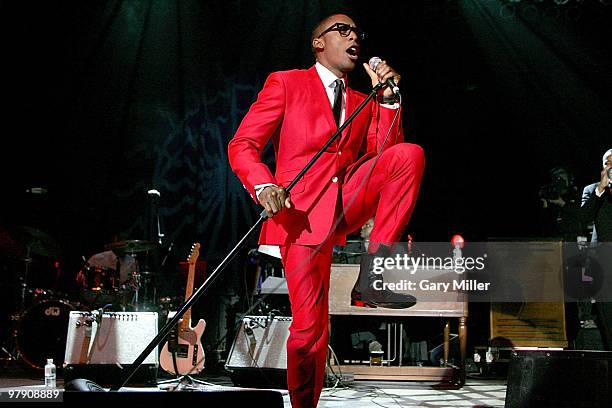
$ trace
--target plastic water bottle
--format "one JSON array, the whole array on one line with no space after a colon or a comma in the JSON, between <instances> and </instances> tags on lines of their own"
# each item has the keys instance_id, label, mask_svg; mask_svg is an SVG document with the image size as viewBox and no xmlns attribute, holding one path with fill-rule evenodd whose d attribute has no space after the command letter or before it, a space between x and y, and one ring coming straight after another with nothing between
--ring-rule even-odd
<instances>
[{"instance_id":1,"label":"plastic water bottle","mask_svg":"<svg viewBox=\"0 0 612 408\"><path fill-rule=\"evenodd\" d=\"M47 359L47 363L44 368L45 378L45 386L48 387L52 388L56 388L56 367L54 363L53 364L53 359Z\"/></svg>"}]
</instances>

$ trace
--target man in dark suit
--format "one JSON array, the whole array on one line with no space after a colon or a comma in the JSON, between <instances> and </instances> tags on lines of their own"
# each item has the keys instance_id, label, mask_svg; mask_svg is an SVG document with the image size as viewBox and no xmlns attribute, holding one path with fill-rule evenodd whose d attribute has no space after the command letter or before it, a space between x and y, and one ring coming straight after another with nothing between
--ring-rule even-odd
<instances>
[{"instance_id":1,"label":"man in dark suit","mask_svg":"<svg viewBox=\"0 0 612 408\"><path fill-rule=\"evenodd\" d=\"M610 199L610 193L608 171L612 166L612 149L608 149L602 158L603 166L600 176L600 181L589 185L584 188L582 196L583 220L587 223L595 223L591 242L612 242L612 202Z\"/></svg>"},{"instance_id":2,"label":"man in dark suit","mask_svg":"<svg viewBox=\"0 0 612 408\"><path fill-rule=\"evenodd\" d=\"M612 149L608 149L602 157L602 168L599 181L587 186L583 189L581 213L584 226L594 223L593 233L591 241L598 244L594 247L596 265L604 270L601 279L602 287L596 295L595 311L597 315L597 326L599 327L605 350L612 350L612 302L610 302L612 295L612 286L608 281L612 279L612 256L610 252L612 243L612 196L610 186L611 181L609 175L609 171L612 167Z\"/></svg>"}]
</instances>

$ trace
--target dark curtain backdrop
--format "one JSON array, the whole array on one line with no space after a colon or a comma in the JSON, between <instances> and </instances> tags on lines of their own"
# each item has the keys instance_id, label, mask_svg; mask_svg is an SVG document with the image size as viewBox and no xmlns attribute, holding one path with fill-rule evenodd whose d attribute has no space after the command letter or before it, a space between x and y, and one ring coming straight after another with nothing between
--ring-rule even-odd
<instances>
[{"instance_id":1,"label":"dark curtain backdrop","mask_svg":"<svg viewBox=\"0 0 612 408\"><path fill-rule=\"evenodd\" d=\"M65 1L0 1L0 43L3 51L2 66L3 199L2 226L28 225L48 232L62 244L67 274L75 273L81 257L100 251L114 236L132 239L145 239L149 188L159 189L165 247L174 242L172 262L186 258L192 241L202 242L201 258L215 265L251 225L259 212L228 166L226 146L269 72L312 65L309 38L314 23L333 11L349 12L370 35L362 51L364 61L374 54L385 58L402 74L401 86L405 100L403 118L407 139L424 146L428 164L421 195L408 230L419 241L447 241L454 232L476 241L494 236L523 237L538 235L538 186L547 182L548 169L560 164L570 167L581 185L594 182L599 173L601 154L611 146L610 16L612 7L601 1L499 1L495 0L367 1L275 1L117 0L85 2ZM239 304L245 254L214 288L225 304ZM367 91L368 79L360 66L350 78L352 87ZM46 194L26 193L30 187L45 187ZM270 150L264 159L274 166Z\"/></svg>"}]
</instances>

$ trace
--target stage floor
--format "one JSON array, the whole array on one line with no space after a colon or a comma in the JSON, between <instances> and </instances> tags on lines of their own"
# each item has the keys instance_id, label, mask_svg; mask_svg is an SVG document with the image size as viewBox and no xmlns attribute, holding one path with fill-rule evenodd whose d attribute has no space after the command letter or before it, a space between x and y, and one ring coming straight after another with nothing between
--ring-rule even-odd
<instances>
[{"instance_id":1,"label":"stage floor","mask_svg":"<svg viewBox=\"0 0 612 408\"><path fill-rule=\"evenodd\" d=\"M324 408L339 407L364 408L373 406L390 407L503 407L506 393L506 380L485 380L468 378L465 386L459 389L449 388L443 385L432 383L392 381L354 381L343 387L329 388L324 389L318 406ZM19 370L13 370L1 369L0 374L0 392L18 389L44 389L42 374L40 378L36 378L30 373ZM184 389L189 391L240 390L242 388L234 387L229 377L222 375L201 375L196 378L211 385L199 385L197 390L190 388ZM160 388L148 387L125 387L121 391L148 391L169 392ZM289 397L286 390L277 390L283 394L284 406L290 408ZM59 390L63 391L63 382L60 377L57 382Z\"/></svg>"}]
</instances>

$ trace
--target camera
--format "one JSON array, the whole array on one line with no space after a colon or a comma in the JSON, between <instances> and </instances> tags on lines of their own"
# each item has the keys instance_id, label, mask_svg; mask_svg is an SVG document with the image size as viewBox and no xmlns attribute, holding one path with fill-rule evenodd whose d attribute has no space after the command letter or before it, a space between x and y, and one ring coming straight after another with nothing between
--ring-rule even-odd
<instances>
[{"instance_id":1,"label":"camera","mask_svg":"<svg viewBox=\"0 0 612 408\"><path fill-rule=\"evenodd\" d=\"M551 183L541 186L539 192L539 197L548 200L555 200L569 193L573 184L573 177L569 171L562 167L556 167L550 170L550 177Z\"/></svg>"},{"instance_id":2,"label":"camera","mask_svg":"<svg viewBox=\"0 0 612 408\"><path fill-rule=\"evenodd\" d=\"M564 181L561 180L542 186L539 191L539 197L548 200L552 200L557 199L567 192L567 187Z\"/></svg>"}]
</instances>

